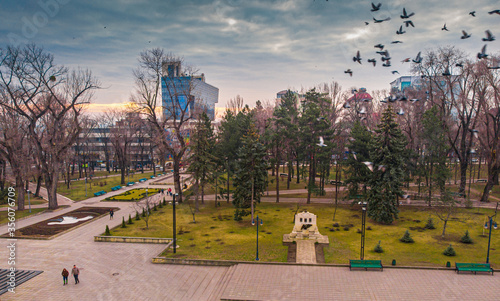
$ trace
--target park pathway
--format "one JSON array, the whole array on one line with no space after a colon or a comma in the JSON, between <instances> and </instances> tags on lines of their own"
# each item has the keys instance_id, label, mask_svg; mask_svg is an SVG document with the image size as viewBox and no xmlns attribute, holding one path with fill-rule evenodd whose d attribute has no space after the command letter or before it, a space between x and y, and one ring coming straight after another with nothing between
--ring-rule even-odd
<instances>
[{"instance_id":1,"label":"park pathway","mask_svg":"<svg viewBox=\"0 0 500 301\"><path fill-rule=\"evenodd\" d=\"M348 267L338 267L318 265L268 264L238 264L230 267L157 264L152 264L150 260L166 247L162 244L139 244L95 243L92 236L102 234L106 225L113 227L120 224L122 216L126 217L135 210L126 202L99 202L106 196L101 196L73 203L68 207L55 212L48 212L19 221L17 229L83 206L111 206L121 208L116 212L114 220L104 217L50 240L39 240L23 239L16 242L16 268L23 270L39 270L43 273L17 287L15 294L7 293L0 296L0 300L35 300L39 301L66 300L191 300L344 300L494 300L500 296L500 275L457 274L451 270L386 269L382 272L349 271ZM61 268L71 268L75 263L81 270L81 283L76 286L71 278L68 285L62 286ZM0 269L9 268L7 242L0 240ZM149 181L128 188L147 187ZM7 233L7 226L0 227L0 233ZM105 195L120 194L126 189Z\"/></svg>"},{"instance_id":2,"label":"park pathway","mask_svg":"<svg viewBox=\"0 0 500 301\"><path fill-rule=\"evenodd\" d=\"M296 240L296 263L300 263L311 264L317 263L315 247L315 241L313 240L303 240L300 239Z\"/></svg>"}]
</instances>

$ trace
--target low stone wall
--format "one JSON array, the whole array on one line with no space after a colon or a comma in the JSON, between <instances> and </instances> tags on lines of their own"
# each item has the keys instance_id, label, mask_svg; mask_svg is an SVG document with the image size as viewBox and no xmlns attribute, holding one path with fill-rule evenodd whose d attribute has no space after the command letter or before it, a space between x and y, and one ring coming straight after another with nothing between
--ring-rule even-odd
<instances>
[{"instance_id":1,"label":"low stone wall","mask_svg":"<svg viewBox=\"0 0 500 301\"><path fill-rule=\"evenodd\" d=\"M97 242L109 242L130 243L144 243L163 244L167 244L171 242L173 238L162 238L140 237L132 237L110 236L94 236L94 241Z\"/></svg>"}]
</instances>

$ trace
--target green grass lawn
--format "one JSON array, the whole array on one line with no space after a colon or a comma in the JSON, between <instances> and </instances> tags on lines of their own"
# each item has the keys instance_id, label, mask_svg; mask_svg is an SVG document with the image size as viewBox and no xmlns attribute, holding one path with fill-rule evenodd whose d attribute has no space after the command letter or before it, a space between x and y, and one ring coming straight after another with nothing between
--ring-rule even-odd
<instances>
[{"instance_id":1,"label":"green grass lawn","mask_svg":"<svg viewBox=\"0 0 500 301\"><path fill-rule=\"evenodd\" d=\"M109 197L104 200L109 201L138 201L146 197L146 189L144 188L139 188L135 189L132 189L125 192L121 194L115 196ZM151 196L158 193L161 189L153 188L148 188L147 195L147 196Z\"/></svg>"},{"instance_id":2,"label":"green grass lawn","mask_svg":"<svg viewBox=\"0 0 500 301\"><path fill-rule=\"evenodd\" d=\"M71 183L70 189L67 189L67 186L63 183L58 184L57 192L75 201L79 201L84 200L88 198L94 197L94 193L103 190L110 193L112 187L120 185L121 177L108 177L110 178L100 179L87 180L87 196L85 196L85 180L73 181ZM154 174L151 172L143 173L137 173L130 176L130 181L138 182L139 179L145 178L150 179L150 176ZM128 182L129 181L129 177L125 177L125 181Z\"/></svg>"},{"instance_id":3,"label":"green grass lawn","mask_svg":"<svg viewBox=\"0 0 500 301\"><path fill-rule=\"evenodd\" d=\"M32 204L30 205L36 205L45 204L48 202L42 198L30 196L30 201L29 203L28 200L27 196L25 196L25 205L27 209L29 205L30 202ZM2 204L4 205L0 205L0 207L7 207L10 205L6 204Z\"/></svg>"},{"instance_id":4,"label":"green grass lawn","mask_svg":"<svg viewBox=\"0 0 500 301\"><path fill-rule=\"evenodd\" d=\"M368 221L367 225L373 230L366 230L365 259L380 259L388 266L395 258L398 265L421 266L443 266L448 262L485 262L488 238L482 235L486 214L492 215L492 210L482 209L463 209L461 214L469 219L465 222L453 220L448 223L445 239L441 238L442 222L424 207L401 207L400 219L392 225L382 225ZM206 203L196 215L196 223L192 223L193 218L186 203L178 205L177 218L178 242L179 248L175 257L203 259L236 260L255 260L256 227L251 225L249 215L243 221L237 222L232 219L234 210L231 205L221 201L221 207L215 208L213 203ZM326 263L348 263L348 259L358 259L360 250L360 235L356 230L361 228L361 211L359 207L342 206L337 210L336 219L332 221L334 208L331 204L311 204L300 207L318 215L318 227L321 233L329 236L330 245L324 249ZM259 258L263 261L271 261L286 262L288 248L282 245L283 234L290 233L293 227L293 218L296 208L295 204L288 204L259 203L256 212L265 223L259 228ZM120 228L111 229L112 235L121 236L150 237L172 237L172 209L170 205L154 213L150 218L150 228L145 230L145 221L138 221L124 229ZM493 230L490 261L493 265L500 264L500 230ZM416 243L405 244L398 241L408 228ZM475 242L471 246L458 242L467 229ZM437 230L422 230L429 216L433 216ZM448 257L441 254L450 243L458 254L454 257ZM374 247L380 241L385 252L381 254L373 252ZM170 250L163 255L174 257ZM340 227L333 227L334 223L338 223ZM347 225L348 231L343 228Z\"/></svg>"},{"instance_id":5,"label":"green grass lawn","mask_svg":"<svg viewBox=\"0 0 500 301\"><path fill-rule=\"evenodd\" d=\"M22 218L47 210L47 208L32 208L30 213L27 205L26 204L26 209L22 211L15 210L15 217L16 221L17 221ZM8 211L0 211L0 224L3 224L8 222Z\"/></svg>"}]
</instances>

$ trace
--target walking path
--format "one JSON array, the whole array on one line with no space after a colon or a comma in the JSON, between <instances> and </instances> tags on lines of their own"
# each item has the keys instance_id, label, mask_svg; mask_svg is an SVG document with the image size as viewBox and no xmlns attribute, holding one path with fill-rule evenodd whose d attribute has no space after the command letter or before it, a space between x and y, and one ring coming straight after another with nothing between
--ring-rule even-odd
<instances>
[{"instance_id":1,"label":"walking path","mask_svg":"<svg viewBox=\"0 0 500 301\"><path fill-rule=\"evenodd\" d=\"M296 263L303 263L312 264L317 263L315 247L315 241L311 240L297 240L296 243Z\"/></svg>"},{"instance_id":2,"label":"walking path","mask_svg":"<svg viewBox=\"0 0 500 301\"><path fill-rule=\"evenodd\" d=\"M106 196L101 196L70 204L71 207L54 212L48 212L19 221L15 228L20 228L84 206L111 206L120 208L113 220L104 217L50 240L35 240L25 239L16 241L16 268L23 270L41 270L43 273L17 287L15 293L6 293L0 296L1 300L198 300L328 300L490 300L500 297L500 275L457 274L453 271L431 270L387 269L382 272L350 271L345 267L306 265L239 264L231 267L153 264L150 260L166 247L161 244L139 244L95 243L92 236L101 234L107 225L113 227L120 224L123 216L133 213L135 209L127 202L99 202ZM63 268L71 268L75 263L80 269L80 284L76 285L71 278L68 285L63 286L61 272ZM11 254L6 247L10 242L0 239L0 269L9 268L8 259ZM147 186L150 180L126 189ZM7 233L7 226L0 227L0 233ZM105 195L119 194L122 190Z\"/></svg>"}]
</instances>

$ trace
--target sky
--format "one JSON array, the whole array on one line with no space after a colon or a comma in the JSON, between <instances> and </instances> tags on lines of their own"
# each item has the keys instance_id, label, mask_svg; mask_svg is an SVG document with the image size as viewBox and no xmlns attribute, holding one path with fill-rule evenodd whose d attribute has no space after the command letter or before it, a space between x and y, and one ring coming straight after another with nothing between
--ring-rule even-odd
<instances>
[{"instance_id":1,"label":"sky","mask_svg":"<svg viewBox=\"0 0 500 301\"><path fill-rule=\"evenodd\" d=\"M402 75L410 75L410 63L400 63L405 58L446 46L454 46L474 58L484 44L488 44L487 52L498 54L500 47L500 15L487 13L500 8L498 0L413 1L397 0L383 1L379 11L371 12L371 1L311 0L111 0L104 1L71 0L0 0L0 48L27 43L35 43L54 55L56 63L73 68L81 67L90 69L101 82L102 89L96 91L91 110L99 111L128 102L134 89L133 69L137 67L140 51L158 47L184 58L185 62L205 74L206 82L220 89L218 107L225 107L228 100L239 95L253 108L257 100L274 100L277 92L287 89L298 91L309 89L322 83L338 82L344 90L366 87L368 91L389 89L389 83ZM402 27L407 32L399 36L395 33L404 22L400 17L404 8L416 14L410 18L416 27ZM391 56L391 67L383 67L374 44L383 43ZM491 42L482 42L488 28L499 40ZM363 64L354 63L352 58L359 49ZM391 17L390 21L374 24L373 17L380 19ZM367 58L376 58L378 62L376 68L367 62ZM472 34L471 38L461 40L462 30ZM353 71L352 77L343 72L348 69ZM401 44L390 44L395 40L401 40ZM476 18L468 14L476 10ZM449 31L441 30L445 23Z\"/></svg>"}]
</instances>

